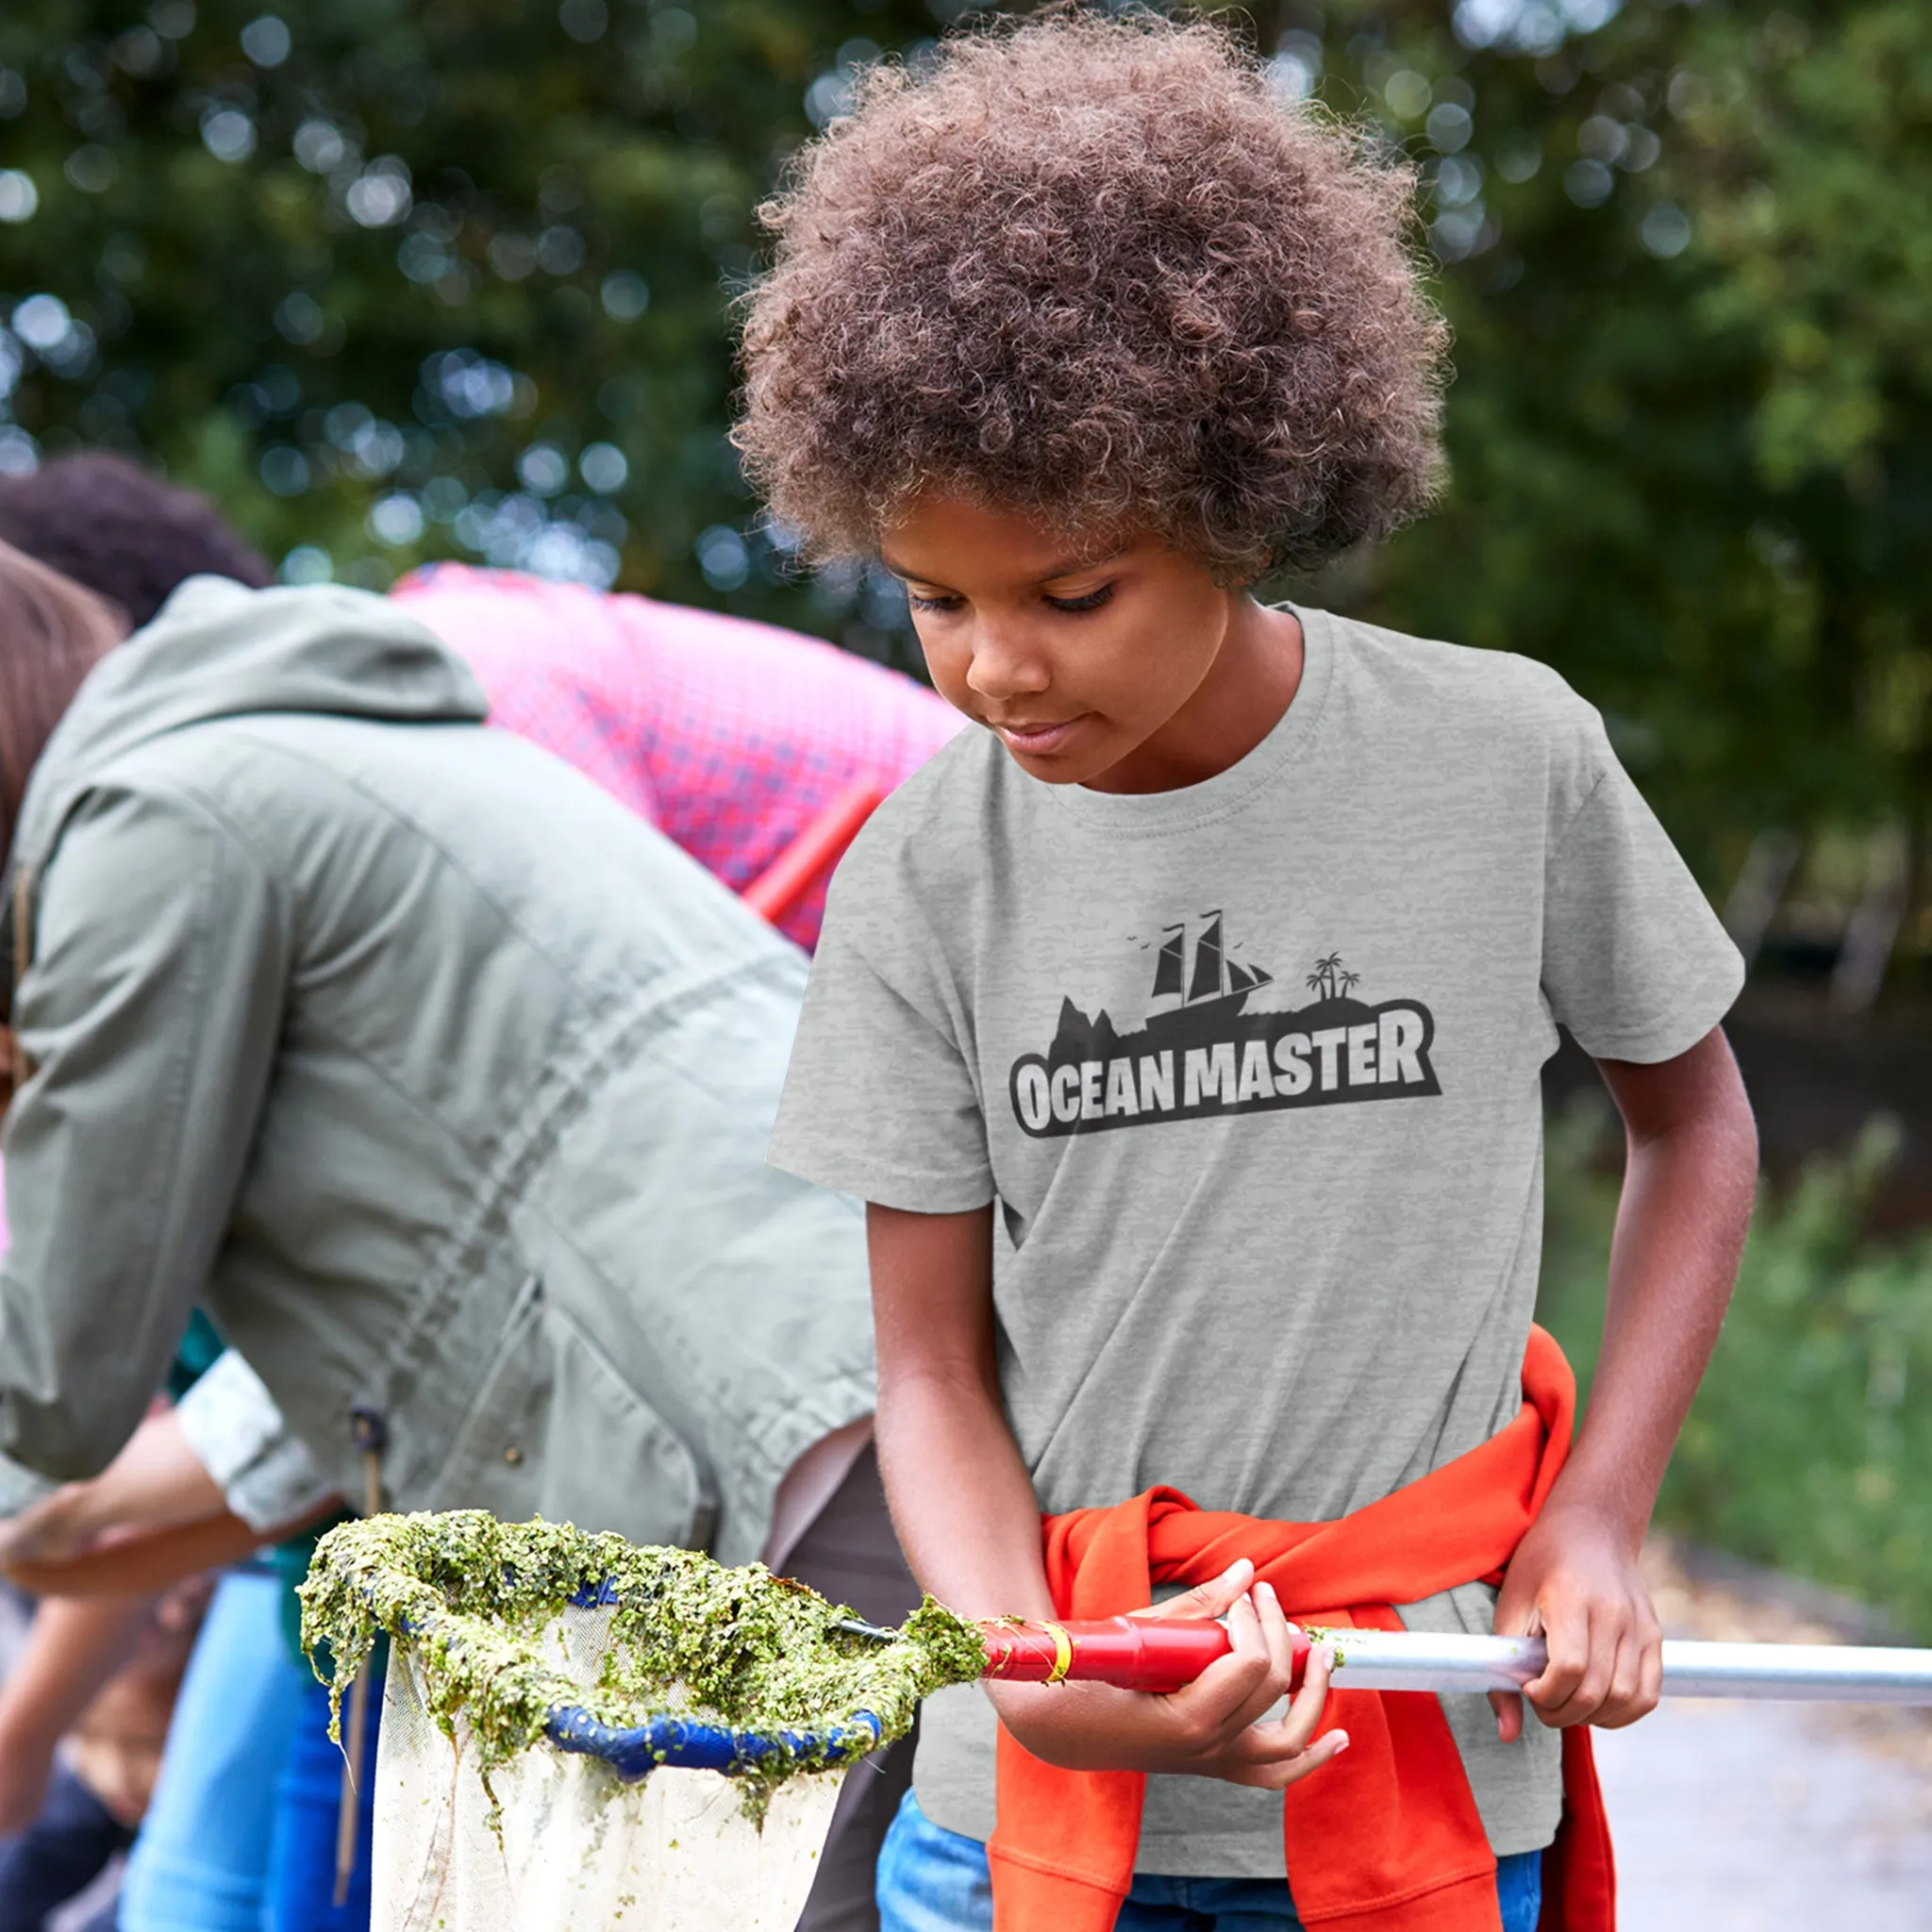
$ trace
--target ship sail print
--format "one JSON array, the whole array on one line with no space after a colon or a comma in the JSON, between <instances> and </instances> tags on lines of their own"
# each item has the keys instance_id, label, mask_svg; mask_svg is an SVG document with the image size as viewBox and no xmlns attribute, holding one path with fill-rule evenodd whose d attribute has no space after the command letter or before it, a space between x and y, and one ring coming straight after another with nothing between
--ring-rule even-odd
<instances>
[{"instance_id":1,"label":"ship sail print","mask_svg":"<svg viewBox=\"0 0 1932 1932\"><path fill-rule=\"evenodd\" d=\"M1229 955L1224 942L1222 912L1217 910L1198 915L1207 923L1197 942L1191 984L1186 974L1186 924L1162 928L1170 936L1163 943L1157 962L1152 999L1180 998L1187 984L1183 1006L1190 1008L1210 1002L1234 999L1273 982L1273 976L1265 968L1245 966Z\"/></svg>"},{"instance_id":2,"label":"ship sail print","mask_svg":"<svg viewBox=\"0 0 1932 1932\"><path fill-rule=\"evenodd\" d=\"M1203 916L1209 922L1197 943L1193 973L1188 996L1189 1006L1222 995L1223 941L1223 917L1219 910Z\"/></svg>"},{"instance_id":3,"label":"ship sail print","mask_svg":"<svg viewBox=\"0 0 1932 1932\"><path fill-rule=\"evenodd\" d=\"M1172 936L1164 941L1158 958L1152 998L1156 1000L1183 995L1186 927L1183 924L1163 929Z\"/></svg>"},{"instance_id":4,"label":"ship sail print","mask_svg":"<svg viewBox=\"0 0 1932 1932\"><path fill-rule=\"evenodd\" d=\"M1217 908L1195 915L1202 922L1189 959L1190 921L1162 925L1148 1009L1141 1027L1122 1030L1105 1009L1091 1017L1063 997L1058 1026L1047 1053L1024 1054L1011 1065L1010 1091L1015 1115L1029 1137L1048 1138L1216 1115L1434 1096L1441 1091L1430 1056L1435 1023L1427 1006L1410 998L1370 1004L1354 993L1363 979L1331 951L1307 978L1315 999L1303 1008L1247 1012L1250 995L1277 982L1270 970L1230 958L1224 912Z\"/></svg>"}]
</instances>

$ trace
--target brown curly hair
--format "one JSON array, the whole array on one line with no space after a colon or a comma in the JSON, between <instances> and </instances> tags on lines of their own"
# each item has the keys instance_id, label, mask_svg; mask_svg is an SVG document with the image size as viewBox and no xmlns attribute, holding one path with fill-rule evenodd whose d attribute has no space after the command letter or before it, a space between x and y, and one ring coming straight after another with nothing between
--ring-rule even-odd
<instances>
[{"instance_id":1,"label":"brown curly hair","mask_svg":"<svg viewBox=\"0 0 1932 1932\"><path fill-rule=\"evenodd\" d=\"M747 299L743 414L734 435L751 478L816 558L866 553L922 491L940 489L1075 532L1150 531L1235 583L1274 568L1309 569L1425 508L1434 489L1446 327L1426 302L1406 243L1413 174L1313 108L1275 97L1265 68L1216 25L1074 12L951 38L923 77L886 64L861 77L855 109L806 150L786 191L760 212L778 239L773 269Z\"/></svg>"}]
</instances>

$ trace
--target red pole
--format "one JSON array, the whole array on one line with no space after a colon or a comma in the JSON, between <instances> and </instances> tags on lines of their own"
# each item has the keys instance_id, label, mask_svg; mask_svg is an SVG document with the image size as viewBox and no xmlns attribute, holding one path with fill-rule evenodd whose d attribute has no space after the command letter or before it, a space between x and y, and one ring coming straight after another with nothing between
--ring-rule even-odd
<instances>
[{"instance_id":1,"label":"red pole","mask_svg":"<svg viewBox=\"0 0 1932 1932\"><path fill-rule=\"evenodd\" d=\"M1099 1681L1143 1691L1172 1692L1191 1682L1232 1646L1221 1624L1204 1620L1153 1621L1121 1616L1108 1619L1060 1623L1005 1621L985 1624L988 1677L1027 1682ZM1294 1632L1294 1677L1297 1685L1312 1645L1298 1627Z\"/></svg>"},{"instance_id":2,"label":"red pole","mask_svg":"<svg viewBox=\"0 0 1932 1932\"><path fill-rule=\"evenodd\" d=\"M744 904L775 925L803 899L822 873L837 862L889 790L868 778L852 783L841 791L742 894Z\"/></svg>"}]
</instances>

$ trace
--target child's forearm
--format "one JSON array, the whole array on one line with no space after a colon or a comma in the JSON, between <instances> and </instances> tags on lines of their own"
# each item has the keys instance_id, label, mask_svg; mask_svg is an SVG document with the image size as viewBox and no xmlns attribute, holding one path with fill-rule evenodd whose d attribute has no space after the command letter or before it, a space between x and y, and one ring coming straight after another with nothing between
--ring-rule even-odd
<instances>
[{"instance_id":1,"label":"child's forearm","mask_svg":"<svg viewBox=\"0 0 1932 1932\"><path fill-rule=\"evenodd\" d=\"M1636 1559L1661 1476L1722 1324L1747 1226L1756 1176L1756 1135L1742 1085L1722 1031L1714 1031L1688 1052L1665 1063L1599 1062L1625 1124L1629 1154L1611 1258L1604 1343L1584 1425L1541 1515L1510 1560L1496 1607L1494 1627L1505 1634L1541 1628L1548 1642L1548 1664L1524 1691L1545 1724L1627 1724L1656 1706L1661 1683L1661 1633ZM1521 1699L1493 1696L1506 1742L1521 1733Z\"/></svg>"},{"instance_id":2,"label":"child's forearm","mask_svg":"<svg viewBox=\"0 0 1932 1932\"><path fill-rule=\"evenodd\" d=\"M1757 1140L1749 1103L1724 1035L1715 1031L1687 1054L1657 1067L1607 1061L1602 1070L1627 1124L1626 1170L1610 1258L1604 1344L1583 1428L1549 1507L1587 1506L1611 1523L1634 1549L1646 1528L1667 1462L1720 1331L1748 1225L1757 1176Z\"/></svg>"},{"instance_id":3,"label":"child's forearm","mask_svg":"<svg viewBox=\"0 0 1932 1932\"><path fill-rule=\"evenodd\" d=\"M1038 1503L999 1398L991 1289L991 1209L947 1214L917 1213L872 1205L867 1214L878 1356L877 1453L896 1530L915 1576L933 1595L966 1616L1053 1614L1044 1576Z\"/></svg>"},{"instance_id":4,"label":"child's forearm","mask_svg":"<svg viewBox=\"0 0 1932 1932\"><path fill-rule=\"evenodd\" d=\"M896 1528L916 1578L939 1600L967 1617L1055 1615L1046 1582L1038 1502L1000 1399L992 1288L991 1208L950 1214L917 1213L873 1205L867 1213L879 1375L875 1445ZM1232 1649L1181 1693L1158 1697L1096 1686L999 1685L991 1693L1008 1731L1044 1761L1077 1769L1127 1769L1208 1775L1277 1790L1305 1776L1347 1742L1339 1730L1315 1742L1326 1667L1318 1663L1288 1720L1257 1723L1291 1690L1293 1657L1289 1628L1272 1591L1253 1583L1253 1566L1241 1561L1169 1607L1177 1614L1227 1617Z\"/></svg>"},{"instance_id":5,"label":"child's forearm","mask_svg":"<svg viewBox=\"0 0 1932 1932\"><path fill-rule=\"evenodd\" d=\"M912 1572L923 1588L963 1616L1051 1616L1055 1609L1045 1582L1038 1503L1003 1414L984 1389L943 1375L921 1375L898 1382L881 1396L877 1424L877 1452L895 1526Z\"/></svg>"},{"instance_id":6,"label":"child's forearm","mask_svg":"<svg viewBox=\"0 0 1932 1932\"><path fill-rule=\"evenodd\" d=\"M51 1597L40 1603L27 1640L0 1697L0 1736L11 1743L33 1740L49 1746L74 1725L95 1694L120 1668L133 1647L152 1605L147 1597L77 1600Z\"/></svg>"}]
</instances>

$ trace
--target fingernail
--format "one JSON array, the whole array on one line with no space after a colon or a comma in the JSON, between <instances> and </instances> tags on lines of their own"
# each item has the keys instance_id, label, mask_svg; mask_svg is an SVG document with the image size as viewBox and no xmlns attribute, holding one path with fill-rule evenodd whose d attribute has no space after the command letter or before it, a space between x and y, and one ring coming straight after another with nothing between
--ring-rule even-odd
<instances>
[{"instance_id":1,"label":"fingernail","mask_svg":"<svg viewBox=\"0 0 1932 1932\"><path fill-rule=\"evenodd\" d=\"M1260 1595L1264 1594L1271 1603L1277 1601L1276 1592L1272 1585L1264 1580L1257 1583L1255 1587L1256 1594Z\"/></svg>"},{"instance_id":2,"label":"fingernail","mask_svg":"<svg viewBox=\"0 0 1932 1932\"><path fill-rule=\"evenodd\" d=\"M1350 1740L1348 1734L1344 1732L1331 1733L1335 1740L1333 1747L1335 1755L1339 1755L1349 1747Z\"/></svg>"}]
</instances>

